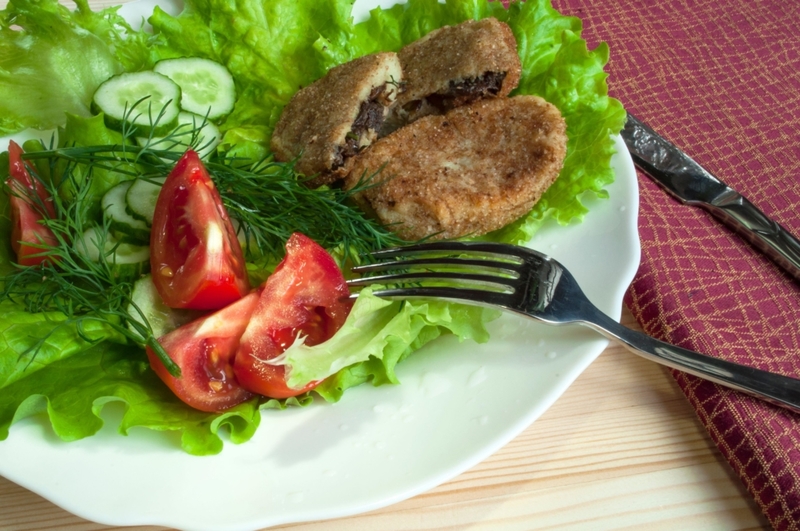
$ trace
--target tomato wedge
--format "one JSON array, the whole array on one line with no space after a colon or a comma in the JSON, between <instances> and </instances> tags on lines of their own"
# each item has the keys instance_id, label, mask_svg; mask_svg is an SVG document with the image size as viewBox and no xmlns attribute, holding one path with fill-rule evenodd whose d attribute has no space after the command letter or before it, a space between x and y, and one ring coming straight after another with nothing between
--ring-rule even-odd
<instances>
[{"instance_id":1,"label":"tomato wedge","mask_svg":"<svg viewBox=\"0 0 800 531\"><path fill-rule=\"evenodd\" d=\"M315 387L319 382L313 382L300 390L287 387L284 367L266 363L284 351L300 336L304 336L306 345L320 344L330 338L343 324L353 304L344 298L350 293L341 272L333 258L320 246L304 235L295 232L286 243L287 254L275 271L266 281L258 304L242 337L234 362L234 373L241 386L252 392L274 398L285 398L298 395Z\"/></svg>"},{"instance_id":2,"label":"tomato wedge","mask_svg":"<svg viewBox=\"0 0 800 531\"><path fill-rule=\"evenodd\" d=\"M165 303L172 308L211 310L222 308L244 296L250 290L244 257L233 227L216 188L196 152L188 150L165 181L156 204L151 235L151 267L156 288Z\"/></svg>"},{"instance_id":3,"label":"tomato wedge","mask_svg":"<svg viewBox=\"0 0 800 531\"><path fill-rule=\"evenodd\" d=\"M195 409L212 412L225 410L250 398L252 394L238 384L232 367L233 359L242 336L259 301L260 291L255 291L223 309L182 326L158 339L171 358L181 368L181 377L174 378L152 350L147 346L147 354L152 368L177 397Z\"/></svg>"},{"instance_id":4,"label":"tomato wedge","mask_svg":"<svg viewBox=\"0 0 800 531\"><path fill-rule=\"evenodd\" d=\"M11 209L12 233L11 245L17 256L17 262L24 266L36 266L49 259L44 256L32 256L43 252L43 250L30 244L44 244L55 247L57 241L51 229L41 223L45 217L54 218L55 212L52 200L44 186L39 181L32 178L27 169L22 159L23 149L16 143L10 140L9 145L10 176L6 181L6 185L10 188L9 201Z\"/></svg>"}]
</instances>

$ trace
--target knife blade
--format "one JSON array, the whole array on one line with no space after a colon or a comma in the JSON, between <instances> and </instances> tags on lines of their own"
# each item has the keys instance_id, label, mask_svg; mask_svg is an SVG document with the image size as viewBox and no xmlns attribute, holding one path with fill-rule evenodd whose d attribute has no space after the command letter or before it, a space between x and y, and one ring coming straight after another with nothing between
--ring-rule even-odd
<instances>
[{"instance_id":1,"label":"knife blade","mask_svg":"<svg viewBox=\"0 0 800 531\"><path fill-rule=\"evenodd\" d=\"M682 151L628 112L626 125L620 134L626 144L634 162L640 169L681 203L702 208L731 228L751 244L777 263L796 279L800 281L800 241L786 229L766 215L746 198L701 166Z\"/></svg>"}]
</instances>

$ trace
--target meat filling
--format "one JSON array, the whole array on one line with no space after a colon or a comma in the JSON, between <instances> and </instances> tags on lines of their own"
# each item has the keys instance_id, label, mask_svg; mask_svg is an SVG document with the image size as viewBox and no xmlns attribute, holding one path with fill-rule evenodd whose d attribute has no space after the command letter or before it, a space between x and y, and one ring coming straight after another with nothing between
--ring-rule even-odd
<instances>
[{"instance_id":1,"label":"meat filling","mask_svg":"<svg viewBox=\"0 0 800 531\"><path fill-rule=\"evenodd\" d=\"M438 114L443 114L457 107L468 104L483 98L498 95L507 72L487 72L480 76L464 79L459 81L451 80L446 91L428 95L423 99L410 102L404 106L404 110L410 113L419 113L419 115Z\"/></svg>"},{"instance_id":2,"label":"meat filling","mask_svg":"<svg viewBox=\"0 0 800 531\"><path fill-rule=\"evenodd\" d=\"M364 135L371 131L376 133L380 130L385 118L385 108L390 103L386 94L386 83L373 89L367 100L361 103L358 114L345 138L345 145L338 147L332 169L337 169L343 166L346 159L355 155L363 148L361 142Z\"/></svg>"}]
</instances>

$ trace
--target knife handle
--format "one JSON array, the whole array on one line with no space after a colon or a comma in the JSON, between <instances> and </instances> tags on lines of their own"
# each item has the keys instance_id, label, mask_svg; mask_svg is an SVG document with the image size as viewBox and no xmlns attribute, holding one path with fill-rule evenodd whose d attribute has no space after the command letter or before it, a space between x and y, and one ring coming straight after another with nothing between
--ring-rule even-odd
<instances>
[{"instance_id":1,"label":"knife handle","mask_svg":"<svg viewBox=\"0 0 800 531\"><path fill-rule=\"evenodd\" d=\"M779 224L768 217L746 198L729 187L725 192L719 195L711 202L698 204L737 232L782 267L794 277L800 281L800 241Z\"/></svg>"}]
</instances>

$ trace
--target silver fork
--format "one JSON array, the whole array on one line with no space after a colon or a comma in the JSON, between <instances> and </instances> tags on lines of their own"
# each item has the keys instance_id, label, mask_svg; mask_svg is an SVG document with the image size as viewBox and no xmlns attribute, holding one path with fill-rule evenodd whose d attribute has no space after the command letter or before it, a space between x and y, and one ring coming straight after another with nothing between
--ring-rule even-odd
<instances>
[{"instance_id":1,"label":"silver fork","mask_svg":"<svg viewBox=\"0 0 800 531\"><path fill-rule=\"evenodd\" d=\"M376 284L375 296L390 298L439 298L470 304L501 308L551 325L578 324L588 326L610 339L618 341L635 353L656 362L749 394L800 414L800 380L727 361L668 344L623 326L597 309L584 294L575 279L563 265L550 257L534 250L513 245L479 242L436 242L377 251L371 254L378 262L353 267L353 272L370 275L348 281L350 288Z\"/></svg>"}]
</instances>

